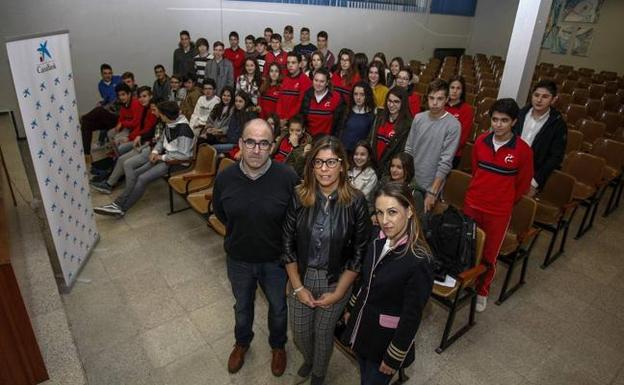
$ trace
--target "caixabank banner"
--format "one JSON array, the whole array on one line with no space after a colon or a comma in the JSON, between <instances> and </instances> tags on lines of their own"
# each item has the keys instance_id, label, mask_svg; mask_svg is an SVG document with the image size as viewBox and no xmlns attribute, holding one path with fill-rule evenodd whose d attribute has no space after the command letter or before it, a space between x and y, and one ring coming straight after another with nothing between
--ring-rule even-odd
<instances>
[{"instance_id":1,"label":"caixabank banner","mask_svg":"<svg viewBox=\"0 0 624 385\"><path fill-rule=\"evenodd\" d=\"M77 275L99 237L94 217L83 150L70 53L69 35L67 31L14 40L7 43L7 51L20 111L50 231L66 286L71 287Z\"/></svg>"}]
</instances>

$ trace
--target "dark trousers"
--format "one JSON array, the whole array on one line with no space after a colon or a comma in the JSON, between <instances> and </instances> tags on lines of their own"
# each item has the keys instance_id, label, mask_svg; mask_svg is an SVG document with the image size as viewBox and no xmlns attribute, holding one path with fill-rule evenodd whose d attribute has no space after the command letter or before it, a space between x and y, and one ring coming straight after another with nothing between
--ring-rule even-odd
<instances>
[{"instance_id":1,"label":"dark trousers","mask_svg":"<svg viewBox=\"0 0 624 385\"><path fill-rule=\"evenodd\" d=\"M269 337L269 343L272 348L284 348L287 338L287 316L286 293L287 274L284 267L278 262L251 263L237 260L227 256L227 272L236 302L234 306L235 316L235 338L238 345L249 346L254 336L253 329L255 296L258 284L264 293L269 303L268 321Z\"/></svg>"},{"instance_id":2,"label":"dark trousers","mask_svg":"<svg viewBox=\"0 0 624 385\"><path fill-rule=\"evenodd\" d=\"M81 128L84 151L84 155L90 155L93 132L96 131L103 131L105 133L116 125L118 120L118 116L102 107L97 107L81 117Z\"/></svg>"},{"instance_id":3,"label":"dark trousers","mask_svg":"<svg viewBox=\"0 0 624 385\"><path fill-rule=\"evenodd\" d=\"M371 361L358 356L358 360L360 371L361 381L361 385L385 385L389 384L392 377L391 375L387 375L379 371L380 363Z\"/></svg>"}]
</instances>

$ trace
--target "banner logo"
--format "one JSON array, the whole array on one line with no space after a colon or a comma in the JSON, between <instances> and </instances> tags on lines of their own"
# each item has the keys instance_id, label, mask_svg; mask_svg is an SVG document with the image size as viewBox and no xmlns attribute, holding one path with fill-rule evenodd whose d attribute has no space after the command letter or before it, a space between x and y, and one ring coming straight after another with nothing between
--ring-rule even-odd
<instances>
[{"instance_id":1,"label":"banner logo","mask_svg":"<svg viewBox=\"0 0 624 385\"><path fill-rule=\"evenodd\" d=\"M36 51L38 52L39 56L39 60L40 64L37 67L37 73L44 73L56 69L56 63L52 60L52 56L47 46L48 42L47 40L39 43L39 47ZM47 56L48 60L45 60Z\"/></svg>"}]
</instances>

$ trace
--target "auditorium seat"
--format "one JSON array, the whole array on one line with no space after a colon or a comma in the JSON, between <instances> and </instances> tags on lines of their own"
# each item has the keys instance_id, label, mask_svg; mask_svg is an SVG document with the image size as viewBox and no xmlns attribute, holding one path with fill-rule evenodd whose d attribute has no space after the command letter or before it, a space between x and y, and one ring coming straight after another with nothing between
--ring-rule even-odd
<instances>
[{"instance_id":1,"label":"auditorium seat","mask_svg":"<svg viewBox=\"0 0 624 385\"><path fill-rule=\"evenodd\" d=\"M621 113L609 111L604 111L601 115L599 120L605 124L606 132L606 136L613 136L618 128L623 125L623 118Z\"/></svg>"},{"instance_id":2,"label":"auditorium seat","mask_svg":"<svg viewBox=\"0 0 624 385\"><path fill-rule=\"evenodd\" d=\"M619 95L615 94L605 94L601 99L603 102L604 106L604 110L608 111L617 112L620 104L621 98Z\"/></svg>"},{"instance_id":3,"label":"auditorium seat","mask_svg":"<svg viewBox=\"0 0 624 385\"><path fill-rule=\"evenodd\" d=\"M577 104L584 105L587 101L589 97L589 93L588 89L578 88L577 88L573 90L572 95L572 103Z\"/></svg>"},{"instance_id":4,"label":"auditorium seat","mask_svg":"<svg viewBox=\"0 0 624 385\"><path fill-rule=\"evenodd\" d=\"M588 99L585 105L589 117L590 117L594 120L599 120L600 117L604 109L604 106L602 100L598 99Z\"/></svg>"},{"instance_id":5,"label":"auditorium seat","mask_svg":"<svg viewBox=\"0 0 624 385\"><path fill-rule=\"evenodd\" d=\"M606 126L604 123L586 118L584 118L578 121L578 128L583 134L583 141L582 150L586 152L591 152L593 144L595 140L604 136L605 134Z\"/></svg>"},{"instance_id":6,"label":"auditorium seat","mask_svg":"<svg viewBox=\"0 0 624 385\"><path fill-rule=\"evenodd\" d=\"M566 150L566 154L572 152L581 151L584 138L583 134L581 131L570 129L569 128L567 133Z\"/></svg>"},{"instance_id":7,"label":"auditorium seat","mask_svg":"<svg viewBox=\"0 0 624 385\"><path fill-rule=\"evenodd\" d=\"M570 124L576 125L579 120L588 116L587 111L584 105L575 104L569 104L565 111L564 110L566 122Z\"/></svg>"},{"instance_id":8,"label":"auditorium seat","mask_svg":"<svg viewBox=\"0 0 624 385\"><path fill-rule=\"evenodd\" d=\"M601 84L591 84L588 89L589 95L588 97L592 99L599 99L604 95L606 90L606 86Z\"/></svg>"}]
</instances>

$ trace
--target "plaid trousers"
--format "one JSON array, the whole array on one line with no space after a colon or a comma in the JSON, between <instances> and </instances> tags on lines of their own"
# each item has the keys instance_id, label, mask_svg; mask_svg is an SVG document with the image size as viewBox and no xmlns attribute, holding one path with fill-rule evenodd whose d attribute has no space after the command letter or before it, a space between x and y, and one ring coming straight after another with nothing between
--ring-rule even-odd
<instances>
[{"instance_id":1,"label":"plaid trousers","mask_svg":"<svg viewBox=\"0 0 624 385\"><path fill-rule=\"evenodd\" d=\"M305 363L312 365L312 374L317 377L325 377L327 369L333 350L334 329L338 320L342 314L351 292L351 287L342 299L327 309L319 308L310 308L293 297L289 295L289 317L292 323L293 341L303 355ZM338 283L329 284L327 278L327 271L308 267L304 279L304 285L317 300L322 294L334 291Z\"/></svg>"}]
</instances>

